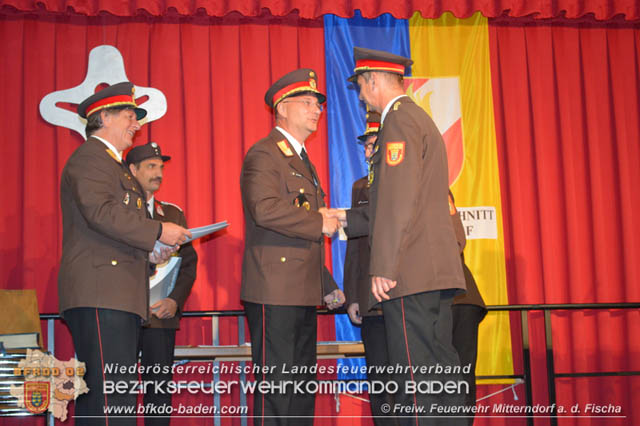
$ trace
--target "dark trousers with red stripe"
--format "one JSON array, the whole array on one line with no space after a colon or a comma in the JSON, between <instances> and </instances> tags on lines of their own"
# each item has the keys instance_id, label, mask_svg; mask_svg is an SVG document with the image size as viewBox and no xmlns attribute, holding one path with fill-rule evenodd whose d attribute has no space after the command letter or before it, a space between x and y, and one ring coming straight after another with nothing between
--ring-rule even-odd
<instances>
[{"instance_id":1,"label":"dark trousers with red stripe","mask_svg":"<svg viewBox=\"0 0 640 426\"><path fill-rule=\"evenodd\" d=\"M245 302L245 311L251 337L253 364L269 368L269 372L255 376L255 380L259 382L279 383L285 381L314 381L317 375L311 373L299 374L292 374L292 369L304 366L316 366L317 324L316 307L263 305ZM259 426L267 425L292 426L313 425L315 405L315 393L296 393L290 385L285 392L255 392L253 404L254 425Z\"/></svg>"},{"instance_id":2,"label":"dark trousers with red stripe","mask_svg":"<svg viewBox=\"0 0 640 426\"><path fill-rule=\"evenodd\" d=\"M399 387L391 412L400 417L398 423L402 425L462 425L462 419L451 417L428 417L431 416L442 416L437 407L463 406L467 387L462 384L461 374L444 374L444 368L459 367L459 359L456 351L452 344L452 317L451 306L454 294L453 290L425 292L386 301L382 305L384 315L390 364L395 368L400 366L392 377ZM453 382L460 388L446 391L440 388L439 382L443 384ZM419 384L414 393L413 384Z\"/></svg>"},{"instance_id":3,"label":"dark trousers with red stripe","mask_svg":"<svg viewBox=\"0 0 640 426\"><path fill-rule=\"evenodd\" d=\"M120 410L135 410L137 395L132 393L104 392L104 383L124 381L129 391L132 383L138 382L138 374L118 371L114 372L105 372L105 367L114 366L123 366L127 369L137 365L138 340L141 326L141 318L136 314L115 310L95 308L74 308L64 312L63 317L70 329L75 349L77 359L87 364L84 379L90 391L78 397L75 402L75 425L127 425L133 426L137 423L135 417L121 417L105 414L105 407L124 407ZM130 412L127 416L135 416L135 412Z\"/></svg>"}]
</instances>

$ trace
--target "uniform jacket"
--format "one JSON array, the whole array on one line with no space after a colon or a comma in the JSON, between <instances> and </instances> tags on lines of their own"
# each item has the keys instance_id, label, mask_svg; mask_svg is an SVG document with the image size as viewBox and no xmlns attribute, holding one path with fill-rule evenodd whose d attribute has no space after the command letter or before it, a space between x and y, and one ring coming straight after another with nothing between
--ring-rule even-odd
<instances>
[{"instance_id":1,"label":"uniform jacket","mask_svg":"<svg viewBox=\"0 0 640 426\"><path fill-rule=\"evenodd\" d=\"M370 310L367 307L374 303L370 303L373 296L371 292L371 278L369 274L370 251L368 236L352 237L347 240L346 254L344 266L344 291L346 299L345 307L352 303L359 303L360 315L364 316L375 315L382 313L378 309ZM369 199L367 177L364 177L354 182L352 189L352 200L351 204L352 208L368 208Z\"/></svg>"},{"instance_id":2,"label":"uniform jacket","mask_svg":"<svg viewBox=\"0 0 640 426\"><path fill-rule=\"evenodd\" d=\"M392 299L428 291L447 289L464 289L465 285L457 244L447 203L448 183L448 171L445 145L436 126L424 110L407 97L402 97L393 104L382 124L372 159L373 181L370 188L370 205L367 213L362 209L348 210L347 216L349 228L348 236L357 236L356 231L363 231L368 221L371 252L370 275L384 277L399 282L388 294Z\"/></svg>"},{"instance_id":3,"label":"uniform jacket","mask_svg":"<svg viewBox=\"0 0 640 426\"><path fill-rule=\"evenodd\" d=\"M372 296L371 291L371 278L369 274L369 242L367 236L348 238L344 270L344 283L345 295L347 299L346 306L352 303L358 303L361 309L360 315L377 315L381 313L377 310L366 310ZM466 244L466 237L460 216L451 197L450 202L450 213L453 224L457 242L460 249L460 255L467 292L454 298L454 304L471 304L485 308L485 303L479 291L474 278L464 261L463 251ZM354 182L352 192L352 208L368 208L368 197L367 176Z\"/></svg>"},{"instance_id":4,"label":"uniform jacket","mask_svg":"<svg viewBox=\"0 0 640 426\"><path fill-rule=\"evenodd\" d=\"M97 307L132 312L143 318L148 317L148 275L149 271L148 254L152 251L159 232L160 224L146 217L145 198L141 187L124 165L116 160L101 141L90 137L69 158L61 174L60 196L63 219L63 240L62 255L58 279L60 312L79 307Z\"/></svg>"},{"instance_id":5,"label":"uniform jacket","mask_svg":"<svg viewBox=\"0 0 640 426\"><path fill-rule=\"evenodd\" d=\"M283 135L274 128L267 137L254 144L247 153L243 163L240 180L245 220L245 244L242 273L241 299L248 302L277 305L314 306L322 304L322 296L337 288L324 264L324 238L322 234L322 215L316 211L324 205L324 192L318 182L317 188L309 170ZM296 206L296 197L299 203L302 198L309 203L309 211L302 205Z\"/></svg>"},{"instance_id":6,"label":"uniform jacket","mask_svg":"<svg viewBox=\"0 0 640 426\"><path fill-rule=\"evenodd\" d=\"M175 317L168 319L160 319L152 315L149 318L149 322L148 326L152 328L179 328L179 323L185 302L190 293L196 277L197 262L198 258L197 254L191 242L181 246L177 254L182 258L178 275L174 288L168 297L176 301L178 307ZM153 219L165 222L171 222L187 228L187 224L185 216L182 210L174 204L162 202L154 198L154 208Z\"/></svg>"},{"instance_id":7,"label":"uniform jacket","mask_svg":"<svg viewBox=\"0 0 640 426\"><path fill-rule=\"evenodd\" d=\"M454 298L454 304L466 304L475 305L485 308L485 303L480 293L474 278L471 272L464 262L464 257L463 253L466 243L466 237L460 215L455 206L453 197L450 193L450 212L459 248L461 261L463 269L467 291L465 294L459 295Z\"/></svg>"}]
</instances>

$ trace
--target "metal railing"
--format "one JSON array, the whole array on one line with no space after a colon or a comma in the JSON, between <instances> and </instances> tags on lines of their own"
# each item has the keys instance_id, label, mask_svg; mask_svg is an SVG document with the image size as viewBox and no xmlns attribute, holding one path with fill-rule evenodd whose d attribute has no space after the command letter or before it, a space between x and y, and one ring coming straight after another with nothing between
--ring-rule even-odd
<instances>
[{"instance_id":1,"label":"metal railing","mask_svg":"<svg viewBox=\"0 0 640 426\"><path fill-rule=\"evenodd\" d=\"M552 408L550 414L550 426L556 426L558 422L556 403L556 378L563 378L621 376L631 376L640 375L640 371L622 371L563 373L555 371L551 313L557 311L577 310L581 311L594 310L627 310L640 309L640 303L584 303L580 304L534 304L512 305L495 305L487 306L487 310L491 312L502 311L519 311L521 319L523 374L510 376L477 376L482 379L513 378L520 378L524 380L525 386L525 401L527 406L533 406L531 382L532 373L531 364L531 351L529 337L528 313L532 311L542 311L544 315L545 343L547 380L549 404ZM527 425L533 425L534 418L531 416L527 418Z\"/></svg>"},{"instance_id":2,"label":"metal railing","mask_svg":"<svg viewBox=\"0 0 640 426\"><path fill-rule=\"evenodd\" d=\"M520 312L522 359L522 374L477 376L478 379L521 379L525 385L525 402L527 406L533 406L531 351L529 336L529 312L534 311L542 311L544 315L546 365L549 405L555 407L556 399L556 379L561 378L595 377L610 376L635 376L640 375L640 371L609 371L557 372L555 368L554 357L551 314L556 311L621 310L633 310L640 309L640 303L583 303L581 304L534 304L512 305L491 305L486 307L489 312ZM183 317L210 317L212 321L212 344L219 345L218 326L218 319L226 317L244 317L244 310L223 310L219 311L205 310L203 311L188 311L183 313ZM54 321L61 319L58 313L46 313L39 316L41 320L47 321L47 350L54 354L55 344ZM238 344L245 343L244 327L238 326ZM550 421L552 426L556 426L558 421L556 410L552 409ZM338 313L345 313L344 310L333 311L319 310L319 315L332 315ZM533 425L534 416L528 416L527 421L528 425ZM220 425L220 418L216 417L213 421L215 425ZM49 414L47 423L53 424L53 418ZM219 404L219 400L213 402ZM216 393L215 397L220 398ZM214 381L219 378L214 377Z\"/></svg>"}]
</instances>

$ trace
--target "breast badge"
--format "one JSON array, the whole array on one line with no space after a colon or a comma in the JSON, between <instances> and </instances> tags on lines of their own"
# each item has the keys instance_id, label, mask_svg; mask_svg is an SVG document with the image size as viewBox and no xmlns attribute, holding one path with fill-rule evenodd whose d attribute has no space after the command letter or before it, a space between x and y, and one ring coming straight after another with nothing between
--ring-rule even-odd
<instances>
[{"instance_id":1,"label":"breast badge","mask_svg":"<svg viewBox=\"0 0 640 426\"><path fill-rule=\"evenodd\" d=\"M376 142L374 146L374 148L373 152L371 156L367 161L368 178L367 187L371 186L374 180L373 160L375 155L379 150L379 146L377 142Z\"/></svg>"},{"instance_id":2,"label":"breast badge","mask_svg":"<svg viewBox=\"0 0 640 426\"><path fill-rule=\"evenodd\" d=\"M294 199L293 204L298 208L302 206L303 207L308 211L310 210L310 204L306 196L302 190L301 193Z\"/></svg>"},{"instance_id":3,"label":"breast badge","mask_svg":"<svg viewBox=\"0 0 640 426\"><path fill-rule=\"evenodd\" d=\"M127 194L126 192L123 200L123 204L127 205L127 207L130 201L130 195L127 191Z\"/></svg>"}]
</instances>

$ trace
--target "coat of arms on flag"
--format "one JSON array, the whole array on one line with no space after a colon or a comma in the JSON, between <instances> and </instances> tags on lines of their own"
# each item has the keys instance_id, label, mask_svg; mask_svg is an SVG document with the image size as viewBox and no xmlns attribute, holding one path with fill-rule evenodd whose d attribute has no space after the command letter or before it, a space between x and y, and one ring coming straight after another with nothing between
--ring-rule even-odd
<instances>
[{"instance_id":1,"label":"coat of arms on flag","mask_svg":"<svg viewBox=\"0 0 640 426\"><path fill-rule=\"evenodd\" d=\"M404 77L406 93L430 115L444 139L447 152L449 176L449 187L453 184L460 175L464 164L464 149L462 128L461 99L458 77L429 78L419 77Z\"/></svg>"}]
</instances>

